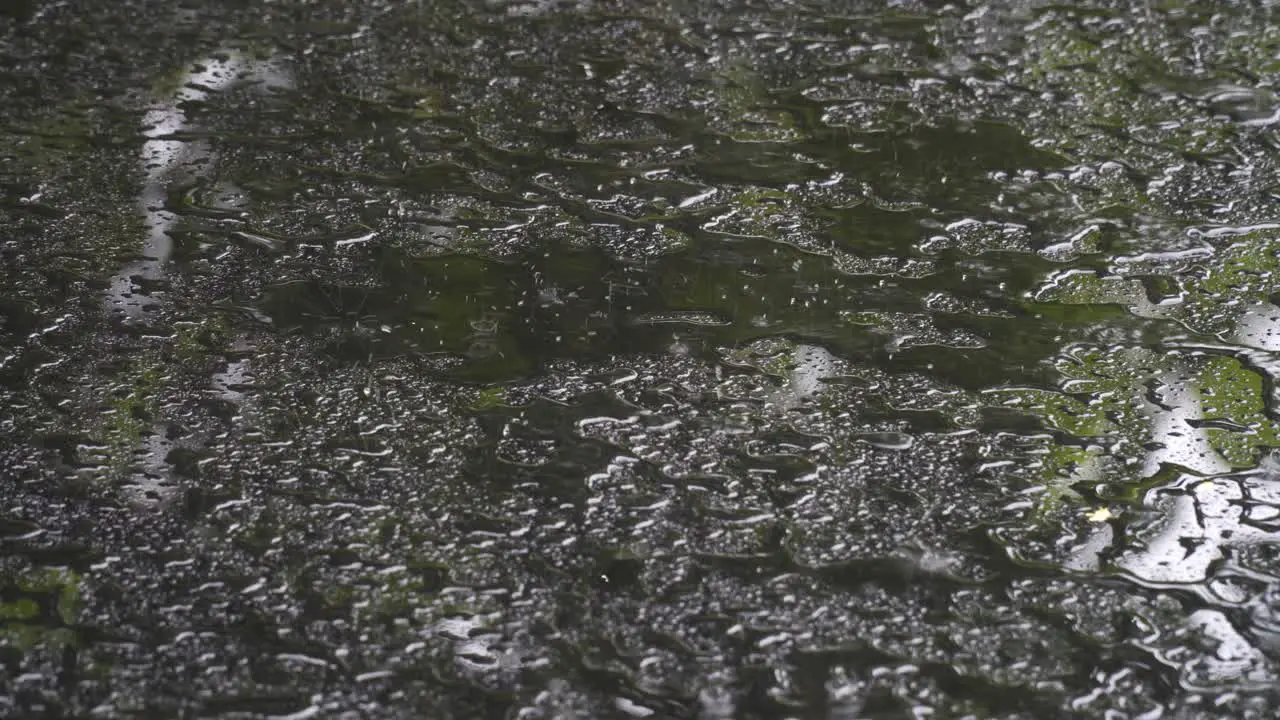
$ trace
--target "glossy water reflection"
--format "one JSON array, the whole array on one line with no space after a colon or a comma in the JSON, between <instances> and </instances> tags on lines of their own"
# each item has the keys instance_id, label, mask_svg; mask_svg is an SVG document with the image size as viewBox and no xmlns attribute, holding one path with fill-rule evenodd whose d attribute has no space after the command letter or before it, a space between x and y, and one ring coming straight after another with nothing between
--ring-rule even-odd
<instances>
[{"instance_id":1,"label":"glossy water reflection","mask_svg":"<svg viewBox=\"0 0 1280 720\"><path fill-rule=\"evenodd\" d=\"M0 116L0 432L12 440L0 452L0 715L128 717L1271 717L1280 705L1280 471L1275 382L1280 345L1280 188L1276 166L1280 28L1269 3L778 3L442 2L36 3L0 10L0 80L11 90Z\"/></svg>"}]
</instances>

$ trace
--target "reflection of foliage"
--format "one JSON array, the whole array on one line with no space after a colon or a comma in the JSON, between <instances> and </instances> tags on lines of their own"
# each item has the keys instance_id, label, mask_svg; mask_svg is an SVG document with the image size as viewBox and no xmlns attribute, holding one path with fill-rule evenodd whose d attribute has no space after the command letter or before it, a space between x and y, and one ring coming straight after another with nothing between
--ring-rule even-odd
<instances>
[{"instance_id":1,"label":"reflection of foliage","mask_svg":"<svg viewBox=\"0 0 1280 720\"><path fill-rule=\"evenodd\" d=\"M1185 376L1198 387L1202 403L1202 416L1192 421L1203 426L1210 446L1235 468L1252 467L1261 449L1280 446L1280 426L1265 414L1262 377L1232 357L1161 354L1141 348L1078 347L1068 351L1057 365L1064 379L1061 392L1027 387L992 390L986 394L990 404L1022 410L1043 419L1049 428L1061 432L1065 439L1049 443L1041 468L1046 482L1053 486L1054 478L1079 477L1089 464L1106 460L1109 467L1138 468L1150 439L1149 417L1142 404L1151 383L1167 375ZM1057 502L1062 494L1049 494L1044 501Z\"/></svg>"},{"instance_id":2,"label":"reflection of foliage","mask_svg":"<svg viewBox=\"0 0 1280 720\"><path fill-rule=\"evenodd\" d=\"M1198 376L1203 400L1204 422L1208 425L1207 434L1213 446L1235 467L1247 467L1255 464L1260 449L1280 447L1280 425L1266 415L1263 380L1256 371L1248 368L1235 358L1218 356L1207 359Z\"/></svg>"},{"instance_id":3,"label":"reflection of foliage","mask_svg":"<svg viewBox=\"0 0 1280 720\"><path fill-rule=\"evenodd\" d=\"M1040 458L1038 473L1047 488L1040 498L1039 512L1050 513L1073 494L1069 486L1081 476L1097 472L1106 452L1114 459L1133 458L1146 441L1146 419L1135 406L1135 398L1141 398L1144 383L1151 374L1142 368L1153 359L1152 354L1142 350L1113 350L1079 347L1068 351L1058 363L1058 369L1066 379L1063 392L1034 388L1010 388L987 391L987 399L990 404L1023 411L1042 419L1047 427L1065 435L1065 439L1047 439Z\"/></svg>"},{"instance_id":4,"label":"reflection of foliage","mask_svg":"<svg viewBox=\"0 0 1280 720\"><path fill-rule=\"evenodd\" d=\"M43 568L19 573L0 583L0 642L6 642L26 651L39 646L59 645L76 642L72 627L78 622L82 606L79 574L67 569Z\"/></svg>"},{"instance_id":5,"label":"reflection of foliage","mask_svg":"<svg viewBox=\"0 0 1280 720\"><path fill-rule=\"evenodd\" d=\"M1247 233L1208 262L1207 272L1182 274L1178 277L1187 298L1180 309L1179 319L1198 332L1215 334L1229 331L1237 322L1249 303L1264 301L1280 288L1280 234L1273 230Z\"/></svg>"},{"instance_id":6,"label":"reflection of foliage","mask_svg":"<svg viewBox=\"0 0 1280 720\"><path fill-rule=\"evenodd\" d=\"M227 344L231 326L223 315L215 315L196 322L175 324L174 349L178 358L190 362L201 360L211 353L220 352Z\"/></svg>"},{"instance_id":7,"label":"reflection of foliage","mask_svg":"<svg viewBox=\"0 0 1280 720\"><path fill-rule=\"evenodd\" d=\"M1158 142L1107 142L1108 150L1129 150L1157 145L1168 152L1203 152L1217 150L1222 141L1231 137L1231 125L1224 118L1186 114L1178 124L1165 123L1174 107L1154 93L1135 92L1136 87L1165 87L1182 92L1195 91L1197 81L1182 78L1169 65L1170 48L1155 46L1151 33L1109 32L1100 17L1080 24L1067 5L1048 11L1033 42L1027 42L1026 80L1039 86L1054 88L1073 99L1071 108L1079 113L1062 113L1061 119L1070 121L1075 129L1084 123L1096 129L1093 138L1129 138L1136 133L1142 141L1157 134L1152 130L1159 125ZM1083 134L1067 130L1051 134L1052 140L1061 145L1076 144ZM1143 206L1145 197L1140 191L1124 199L1129 206Z\"/></svg>"},{"instance_id":8,"label":"reflection of foliage","mask_svg":"<svg viewBox=\"0 0 1280 720\"><path fill-rule=\"evenodd\" d=\"M1233 331L1253 304L1264 302L1280 288L1280 235L1273 228L1242 233L1236 241L1224 247L1162 259L1125 262L1119 266L1121 274L1106 276L1084 271L1063 274L1037 292L1036 312L1064 312L1063 305L1121 305L1140 315L1176 320L1195 332L1206 335L1217 335ZM1160 294L1176 299L1172 302L1153 302L1149 290L1158 280L1164 287Z\"/></svg>"},{"instance_id":9,"label":"reflection of foliage","mask_svg":"<svg viewBox=\"0 0 1280 720\"><path fill-rule=\"evenodd\" d=\"M156 394L165 384L159 365L147 365L133 369L126 375L126 385L112 401L105 420L95 435L105 452L104 462L109 476L118 479L127 476L132 468L133 456L144 434L154 419L157 407Z\"/></svg>"},{"instance_id":10,"label":"reflection of foliage","mask_svg":"<svg viewBox=\"0 0 1280 720\"><path fill-rule=\"evenodd\" d=\"M769 106L768 93L763 80L750 66L750 60L741 56L726 62L719 75L714 93L715 112L720 116L713 123L737 142L786 142L798 140L802 137L792 116L783 110Z\"/></svg>"},{"instance_id":11,"label":"reflection of foliage","mask_svg":"<svg viewBox=\"0 0 1280 720\"><path fill-rule=\"evenodd\" d=\"M1266 414L1263 377L1236 358L1185 353L1162 354L1143 348L1076 348L1056 365L1062 377L1062 393L1039 390L1001 391L992 395L1045 419L1050 426L1078 439L1108 438L1107 453L1130 466L1141 459L1149 421L1139 407L1150 384L1162 376L1183 378L1199 390L1202 415L1190 421L1201 427L1209 446L1235 468L1252 467L1260 450L1280 445L1280 426ZM1200 337L1254 345L1267 340L1254 335L1276 332L1275 317L1254 317L1261 330L1249 328L1251 316L1273 310L1267 302L1280 287L1276 279L1279 268L1275 229L1202 233L1200 245L1185 252L1139 256L1114 264L1116 275L1080 270L1059 274L1035 293L1029 310L1076 326L1095 322L1097 314L1121 307L1138 316L1176 322ZM1063 451L1079 456L1079 448L1065 447Z\"/></svg>"},{"instance_id":12,"label":"reflection of foliage","mask_svg":"<svg viewBox=\"0 0 1280 720\"><path fill-rule=\"evenodd\" d=\"M231 326L223 315L212 315L197 322L177 323L171 346L159 355L147 354L128 363L118 375L112 396L105 401L106 409L91 435L97 446L90 446L90 460L101 462L107 478L117 481L126 478L134 471L135 454L147 433L153 430L160 411L160 399L163 393L177 384L177 376L185 372L202 372L210 360L225 351Z\"/></svg>"},{"instance_id":13,"label":"reflection of foliage","mask_svg":"<svg viewBox=\"0 0 1280 720\"><path fill-rule=\"evenodd\" d=\"M476 411L483 411L495 409L501 407L505 404L505 390L501 387L493 387L481 390L472 405Z\"/></svg>"}]
</instances>

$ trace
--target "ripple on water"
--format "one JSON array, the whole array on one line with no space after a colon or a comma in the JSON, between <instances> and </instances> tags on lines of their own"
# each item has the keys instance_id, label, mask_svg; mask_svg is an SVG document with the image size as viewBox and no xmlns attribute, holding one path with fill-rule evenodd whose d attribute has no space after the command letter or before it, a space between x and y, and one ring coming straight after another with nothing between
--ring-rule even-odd
<instances>
[{"instance_id":1,"label":"ripple on water","mask_svg":"<svg viewBox=\"0 0 1280 720\"><path fill-rule=\"evenodd\" d=\"M171 16L126 2L0 12L0 78L15 90L0 118L0 430L15 441L0 449L0 685L0 708L18 714L495 717L902 717L1269 717L1276 713L1278 493L1274 484L1277 236L1273 137L1276 27L1265 8L1153 6L1138 14L1105 5L832 8L713 2L676 7L532 3L317 6L292 0L232 10L197 3Z\"/></svg>"}]
</instances>

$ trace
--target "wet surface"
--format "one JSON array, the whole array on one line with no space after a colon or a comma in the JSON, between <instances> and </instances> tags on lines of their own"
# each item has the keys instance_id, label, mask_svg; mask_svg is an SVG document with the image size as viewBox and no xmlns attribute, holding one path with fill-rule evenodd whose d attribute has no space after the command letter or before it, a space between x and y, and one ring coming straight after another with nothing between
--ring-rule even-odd
<instances>
[{"instance_id":1,"label":"wet surface","mask_svg":"<svg viewBox=\"0 0 1280 720\"><path fill-rule=\"evenodd\" d=\"M18 717L516 717L521 718L1272 717L1280 707L1280 461L1274 377L1280 372L1279 24L1269 3L597 3L593 2L169 3L11 3L0 19L0 434L0 715Z\"/></svg>"}]
</instances>

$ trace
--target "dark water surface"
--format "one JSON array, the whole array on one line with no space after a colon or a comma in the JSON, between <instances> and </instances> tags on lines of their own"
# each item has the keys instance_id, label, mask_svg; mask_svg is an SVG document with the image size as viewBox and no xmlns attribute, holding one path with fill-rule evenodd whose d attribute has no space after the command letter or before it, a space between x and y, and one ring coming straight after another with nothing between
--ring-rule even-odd
<instances>
[{"instance_id":1,"label":"dark water surface","mask_svg":"<svg viewBox=\"0 0 1280 720\"><path fill-rule=\"evenodd\" d=\"M0 4L0 618L0 716L136 718L1266 718L1280 711L1280 461L1275 379L1280 372L1280 21L1269 2L1010 3L698 1L106 2L32 0Z\"/></svg>"}]
</instances>

